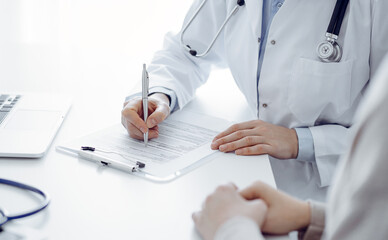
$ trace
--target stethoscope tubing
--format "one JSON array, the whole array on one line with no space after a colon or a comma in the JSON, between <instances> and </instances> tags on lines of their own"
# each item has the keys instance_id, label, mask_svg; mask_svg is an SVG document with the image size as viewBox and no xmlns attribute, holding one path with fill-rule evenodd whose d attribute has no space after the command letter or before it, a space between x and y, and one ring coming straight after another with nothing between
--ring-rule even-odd
<instances>
[{"instance_id":1,"label":"stethoscope tubing","mask_svg":"<svg viewBox=\"0 0 388 240\"><path fill-rule=\"evenodd\" d=\"M331 19L327 29L327 33L330 33L335 35L338 36L340 31L341 27L342 24L349 0L337 0Z\"/></svg>"},{"instance_id":2,"label":"stethoscope tubing","mask_svg":"<svg viewBox=\"0 0 388 240\"><path fill-rule=\"evenodd\" d=\"M338 36L342 25L342 23L344 19L345 14L349 1L350 0L344 0L342 4L340 14L335 28L334 33L335 34Z\"/></svg>"},{"instance_id":3,"label":"stethoscope tubing","mask_svg":"<svg viewBox=\"0 0 388 240\"><path fill-rule=\"evenodd\" d=\"M50 203L50 199L49 195L45 192L37 188L33 187L29 185L14 181L0 178L0 184L3 184L18 188L36 193L43 197L43 201L42 201L40 206L35 209L21 214L15 215L7 215L5 210L2 211L4 217L8 218L5 222L0 225L0 227L6 223L12 220L18 219L30 216L35 214L41 211L46 208L49 204Z\"/></svg>"},{"instance_id":4,"label":"stethoscope tubing","mask_svg":"<svg viewBox=\"0 0 388 240\"><path fill-rule=\"evenodd\" d=\"M198 57L202 57L208 54L208 53L213 46L215 42L226 25L234 14L238 11L239 7L245 4L244 1L238 1L236 5L230 12L224 21L209 45L206 50L202 53L198 54L198 52L190 47L189 45L185 45L183 40L183 36L186 31L189 27L195 18L199 13L203 7L207 0L203 0L203 1L195 12L194 14L183 28L180 35L180 41L182 46L193 56Z\"/></svg>"}]
</instances>

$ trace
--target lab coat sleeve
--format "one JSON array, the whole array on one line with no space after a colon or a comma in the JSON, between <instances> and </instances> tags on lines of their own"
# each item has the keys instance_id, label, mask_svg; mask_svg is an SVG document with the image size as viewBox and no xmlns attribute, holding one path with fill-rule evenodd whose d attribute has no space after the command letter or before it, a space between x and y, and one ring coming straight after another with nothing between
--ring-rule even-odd
<instances>
[{"instance_id":1,"label":"lab coat sleeve","mask_svg":"<svg viewBox=\"0 0 388 240\"><path fill-rule=\"evenodd\" d=\"M309 127L313 136L316 165L315 165L320 177L320 186L324 187L329 185L334 174L336 165L340 155L344 153L346 146L349 141L348 134L349 129L339 125L321 125L323 126ZM387 42L388 36L388 28L385 26L388 21L388 14L385 13L388 8L388 0L371 0L373 4L372 11L371 36L370 59L370 74L369 78L372 79L375 74L377 69L384 57L388 52L388 46Z\"/></svg>"},{"instance_id":2,"label":"lab coat sleeve","mask_svg":"<svg viewBox=\"0 0 388 240\"><path fill-rule=\"evenodd\" d=\"M168 96L170 101L170 105L169 105L171 110L170 111L171 113L177 110L178 108L176 101L176 96L175 92L169 89L162 87L153 87L149 89L149 95L151 95L155 93L162 93ZM130 95L125 98L125 102L137 97L141 97L142 95L141 91Z\"/></svg>"},{"instance_id":3,"label":"lab coat sleeve","mask_svg":"<svg viewBox=\"0 0 388 240\"><path fill-rule=\"evenodd\" d=\"M171 90L176 94L177 102L179 109L185 106L193 97L197 88L207 81L212 67L226 67L225 60L223 33L222 32L206 57L195 57L190 55L182 45L180 40L181 34L177 34L168 33L165 37L163 49L155 54L151 63L148 67L150 82L150 87L163 87ZM192 23L183 35L183 40L184 44L189 45L200 53L204 51L209 45L225 18L226 14L226 8L225 1L219 0L213 0L206 3ZM195 0L188 13L183 24L183 27L189 21L202 1Z\"/></svg>"},{"instance_id":4,"label":"lab coat sleeve","mask_svg":"<svg viewBox=\"0 0 388 240\"><path fill-rule=\"evenodd\" d=\"M303 161L311 162L315 162L314 149L313 138L311 132L308 128L295 128L296 134L297 132L298 142L298 149L299 147L298 154L296 160Z\"/></svg>"},{"instance_id":5,"label":"lab coat sleeve","mask_svg":"<svg viewBox=\"0 0 388 240\"><path fill-rule=\"evenodd\" d=\"M169 89L162 87L154 87L150 89L149 93L150 95L156 93L163 93L169 97L170 102L169 107L170 105L170 111L171 113L177 110L178 108L177 102L177 98L175 92Z\"/></svg>"},{"instance_id":6,"label":"lab coat sleeve","mask_svg":"<svg viewBox=\"0 0 388 240\"><path fill-rule=\"evenodd\" d=\"M315 164L313 164L316 168L319 174L320 182L320 187L324 187L330 185L332 179L335 172L335 169L340 156L345 151L348 140L348 128L338 125L322 125L320 126L310 127L310 130L313 137L314 142L315 158Z\"/></svg>"}]
</instances>

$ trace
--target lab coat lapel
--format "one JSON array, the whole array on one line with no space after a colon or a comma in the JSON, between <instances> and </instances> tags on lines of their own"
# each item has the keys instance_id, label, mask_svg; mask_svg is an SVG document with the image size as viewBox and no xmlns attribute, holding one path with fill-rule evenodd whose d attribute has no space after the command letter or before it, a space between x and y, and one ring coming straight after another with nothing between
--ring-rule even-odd
<instances>
[{"instance_id":1,"label":"lab coat lapel","mask_svg":"<svg viewBox=\"0 0 388 240\"><path fill-rule=\"evenodd\" d=\"M262 12L263 0L246 0L246 5L248 16L253 33L255 38L259 37L261 32L262 18Z\"/></svg>"},{"instance_id":2,"label":"lab coat lapel","mask_svg":"<svg viewBox=\"0 0 388 240\"><path fill-rule=\"evenodd\" d=\"M254 112L258 111L257 110L257 85L256 80L257 76L258 52L259 51L258 47L257 40L261 35L262 16L262 12L263 0L245 0L247 15L251 31L253 35L252 36L254 39L251 51L247 52L249 61L247 64L246 69L251 69L244 74L249 74L243 78L244 85L248 85L248 88L246 90L246 96L248 100L253 108ZM250 79L247 81L245 80Z\"/></svg>"}]
</instances>

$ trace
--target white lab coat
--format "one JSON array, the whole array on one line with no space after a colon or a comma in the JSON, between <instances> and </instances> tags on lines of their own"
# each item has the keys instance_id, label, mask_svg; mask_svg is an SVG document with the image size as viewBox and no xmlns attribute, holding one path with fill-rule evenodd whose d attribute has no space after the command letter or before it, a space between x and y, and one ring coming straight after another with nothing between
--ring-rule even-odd
<instances>
[{"instance_id":1,"label":"white lab coat","mask_svg":"<svg viewBox=\"0 0 388 240\"><path fill-rule=\"evenodd\" d=\"M328 205L316 202L310 202L310 222L306 229L300 229L299 239L309 240L326 239L334 240L375 239L388 239L387 217L388 213L387 203L388 191L386 184L388 180L388 162L386 158L388 151L387 145L388 139L388 127L386 119L388 118L388 69L388 55L379 68L378 74L370 88L355 117L356 124L353 128L352 134L352 140L346 153L342 158L340 165L337 170L332 189L330 191ZM250 218L242 216L235 216L222 224L216 232L214 240L233 240L237 239L252 240L264 240L256 223Z\"/></svg>"},{"instance_id":2,"label":"white lab coat","mask_svg":"<svg viewBox=\"0 0 388 240\"><path fill-rule=\"evenodd\" d=\"M316 51L317 45L325 39L325 34L336 0L286 0L272 21L261 71L259 85L257 90L257 73L262 14L262 0L245 0L246 4L233 16L207 56L203 58L195 58L188 54L180 44L180 34L174 35L168 34L165 39L164 49L156 53L154 58L148 69L150 76L150 86L162 86L174 91L181 108L191 100L197 88L206 82L212 67L229 67L238 87L246 97L248 103L259 119L271 123L291 128L300 127L309 127L313 136L316 164L303 161L289 160L281 161L272 158L271 162L277 185L281 189L301 198L311 198L324 201L326 188L330 183L339 155L344 151L348 130L352 123L352 118L363 93L383 56L388 50L388 29L387 0L350 0L338 41L343 48L343 57L339 63L324 63L318 60ZM236 0L209 0L184 35L184 42L201 53L206 48L231 10L236 4ZM185 22L192 16L202 0L195 0L187 15ZM259 92L260 103L257 102L257 92ZM223 91L222 86L214 91Z\"/></svg>"}]
</instances>

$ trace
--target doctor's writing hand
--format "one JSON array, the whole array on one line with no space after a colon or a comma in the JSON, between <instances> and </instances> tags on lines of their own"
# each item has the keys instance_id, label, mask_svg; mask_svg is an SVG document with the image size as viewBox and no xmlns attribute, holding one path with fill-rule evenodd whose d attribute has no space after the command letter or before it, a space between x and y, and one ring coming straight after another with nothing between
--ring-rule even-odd
<instances>
[{"instance_id":1,"label":"doctor's writing hand","mask_svg":"<svg viewBox=\"0 0 388 240\"><path fill-rule=\"evenodd\" d=\"M266 204L261 200L246 201L238 192L236 186L232 184L224 185L218 187L215 192L207 197L203 205L203 209L201 211L193 213L192 217L197 229L205 240L214 239L217 229L227 220L236 216L242 216L250 218L260 226L262 225L266 214L267 208Z\"/></svg>"},{"instance_id":2,"label":"doctor's writing hand","mask_svg":"<svg viewBox=\"0 0 388 240\"><path fill-rule=\"evenodd\" d=\"M297 157L298 153L298 138L295 130L267 123L260 120L254 120L233 125L223 132L217 135L213 140L211 147L214 150L219 150L223 152L228 152L235 151L235 154L240 155L255 155L268 154L276 158L283 159L292 159Z\"/></svg>"},{"instance_id":3,"label":"doctor's writing hand","mask_svg":"<svg viewBox=\"0 0 388 240\"><path fill-rule=\"evenodd\" d=\"M307 227L310 223L310 207L308 203L297 199L277 190L262 182L258 181L240 192L241 196L250 201L253 200L260 199L264 201L268 207L268 210L261 230L266 233L277 234L284 234Z\"/></svg>"},{"instance_id":4,"label":"doctor's writing hand","mask_svg":"<svg viewBox=\"0 0 388 240\"><path fill-rule=\"evenodd\" d=\"M122 124L127 130L130 136L133 138L141 140L143 139L143 134L149 131L148 137L151 139L158 137L158 124L162 122L170 113L169 101L168 97L164 94L160 93L156 93L149 96L148 101L148 110L149 116L145 124L143 117L143 106L141 98L135 98L128 101L124 103L124 107L122 111Z\"/></svg>"}]
</instances>

